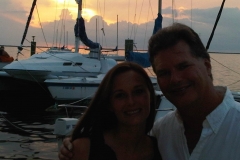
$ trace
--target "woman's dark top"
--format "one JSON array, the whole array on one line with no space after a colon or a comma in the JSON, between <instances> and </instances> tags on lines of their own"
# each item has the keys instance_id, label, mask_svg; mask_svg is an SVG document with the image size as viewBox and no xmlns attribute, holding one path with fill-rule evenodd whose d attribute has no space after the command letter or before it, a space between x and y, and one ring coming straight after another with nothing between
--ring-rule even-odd
<instances>
[{"instance_id":1,"label":"woman's dark top","mask_svg":"<svg viewBox=\"0 0 240 160\"><path fill-rule=\"evenodd\" d=\"M104 138L102 134L95 134L93 137L93 134L90 138L91 143L90 148L89 160L117 160L117 158L115 152L106 144L105 143ZM157 143L157 139L154 137L150 136L151 140L153 141L154 147L154 158L151 160L161 160L161 156L158 149Z\"/></svg>"}]
</instances>

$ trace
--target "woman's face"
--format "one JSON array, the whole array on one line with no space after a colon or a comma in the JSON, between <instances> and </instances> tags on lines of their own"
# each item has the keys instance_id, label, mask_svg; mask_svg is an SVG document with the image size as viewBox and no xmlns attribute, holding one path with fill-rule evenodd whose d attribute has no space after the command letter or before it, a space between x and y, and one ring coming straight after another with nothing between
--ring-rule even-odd
<instances>
[{"instance_id":1,"label":"woman's face","mask_svg":"<svg viewBox=\"0 0 240 160\"><path fill-rule=\"evenodd\" d=\"M146 120L149 115L150 111L150 93L148 88L144 79L141 75L136 72L131 70L132 71L127 71L116 76L114 80L112 91L111 100L111 105L110 110L113 111L116 116L118 120L119 125L134 125L145 124Z\"/></svg>"}]
</instances>

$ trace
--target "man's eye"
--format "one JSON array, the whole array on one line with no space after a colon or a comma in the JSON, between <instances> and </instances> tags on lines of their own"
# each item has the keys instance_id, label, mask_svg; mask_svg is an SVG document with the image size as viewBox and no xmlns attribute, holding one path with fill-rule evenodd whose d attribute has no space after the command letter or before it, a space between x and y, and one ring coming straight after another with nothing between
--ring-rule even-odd
<instances>
[{"instance_id":1,"label":"man's eye","mask_svg":"<svg viewBox=\"0 0 240 160\"><path fill-rule=\"evenodd\" d=\"M183 64L179 66L179 69L182 70L189 67L191 65L187 64Z\"/></svg>"},{"instance_id":2,"label":"man's eye","mask_svg":"<svg viewBox=\"0 0 240 160\"><path fill-rule=\"evenodd\" d=\"M169 72L165 71L157 73L158 78L159 77L163 77L169 75Z\"/></svg>"},{"instance_id":3,"label":"man's eye","mask_svg":"<svg viewBox=\"0 0 240 160\"><path fill-rule=\"evenodd\" d=\"M184 69L188 68L188 65L184 65L179 67L180 70L184 70Z\"/></svg>"}]
</instances>

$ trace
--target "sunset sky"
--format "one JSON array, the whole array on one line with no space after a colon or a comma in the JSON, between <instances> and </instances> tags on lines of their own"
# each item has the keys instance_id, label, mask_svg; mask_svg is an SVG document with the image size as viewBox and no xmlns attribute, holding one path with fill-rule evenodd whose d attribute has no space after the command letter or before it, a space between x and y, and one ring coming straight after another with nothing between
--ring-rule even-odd
<instances>
[{"instance_id":1,"label":"sunset sky","mask_svg":"<svg viewBox=\"0 0 240 160\"><path fill-rule=\"evenodd\" d=\"M147 45L147 41L151 35L153 26L153 22L158 12L158 0L83 0L83 11L82 15L87 22L86 27L88 36L95 41L96 34L95 19L91 18L97 15L99 16L99 26L98 37L101 41L101 28L104 28L104 30L109 37L102 38L102 42L107 43L109 40L107 47L112 47L116 45L116 26L117 16L118 14L119 28L119 46L123 48L124 39L137 37L139 35L140 38L136 38L136 41L144 39L144 42L136 42L142 46L138 49L146 49ZM163 0L162 5L163 23L163 27L170 25L173 21L173 16L175 22L183 23L192 27L200 36L205 44L210 34L222 2L222 0L174 0L173 2L170 0ZM63 23L61 19L61 13L64 13L64 23L69 36L69 45L73 45L74 39L73 27L77 16L77 5L75 0L37 0L37 8L35 8L28 34L27 40L31 40L32 35L36 36L38 44L45 45L45 43L53 44L53 30L54 26ZM31 7L33 0L0 0L0 27L1 33L0 44L19 45ZM213 50L217 50L220 45L222 48L222 43L229 43L229 45L219 50L240 50L240 0L226 0L223 12L217 28L219 31L215 34L221 36L223 40L219 40L216 36L216 40L213 45L214 46ZM42 33L39 23L39 17L44 31L47 42L43 42ZM141 32L135 35L130 35L134 32ZM66 12L62 12L64 8ZM58 28L59 32L62 29ZM172 5L174 10L172 12ZM146 29L151 31L145 31Z\"/></svg>"},{"instance_id":2,"label":"sunset sky","mask_svg":"<svg viewBox=\"0 0 240 160\"><path fill-rule=\"evenodd\" d=\"M140 22L148 21L146 14L149 10L155 15L148 16L153 19L158 10L158 0L83 0L83 17L88 20L95 15L99 15L103 17L106 22L111 23L116 22L116 15L119 15L119 20L134 21L134 14L141 15ZM60 13L63 8L68 9L72 15L72 19L75 19L77 15L77 6L75 0L37 0L37 4L38 10L40 14L42 22L49 22L59 18ZM166 0L162 2L162 8L173 7L177 10L181 11L193 9L203 9L217 7L221 6L222 0L213 0L209 1L203 0ZM1 13L15 21L26 23L24 18L19 19L16 17L12 17L10 14L18 12L26 12L27 16L30 10L33 0L0 0L1 8ZM230 7L240 8L240 0L226 0L225 4L225 8ZM37 13L35 12L34 16L37 16ZM139 17L137 17L137 23L138 21Z\"/></svg>"}]
</instances>

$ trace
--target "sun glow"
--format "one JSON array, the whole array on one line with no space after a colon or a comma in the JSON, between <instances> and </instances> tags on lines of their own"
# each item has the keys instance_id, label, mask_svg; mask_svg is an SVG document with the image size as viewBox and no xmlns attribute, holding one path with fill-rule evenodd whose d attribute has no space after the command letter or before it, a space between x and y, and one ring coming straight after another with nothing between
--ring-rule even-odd
<instances>
[{"instance_id":1,"label":"sun glow","mask_svg":"<svg viewBox=\"0 0 240 160\"><path fill-rule=\"evenodd\" d=\"M62 12L64 8L69 11L67 15L68 15L68 19L73 19L74 21L77 17L78 13L78 6L75 0L52 0L53 3L49 3L47 7L46 4L39 4L38 6L38 10L40 13L41 22L52 22L55 20L59 20L60 15L61 17L61 12ZM82 11L82 17L87 21L89 21L92 17L96 15L96 13L93 9L87 8L83 8ZM40 28L38 17L38 15L36 11L34 11L32 20L31 21L31 26L35 27ZM50 13L49 10L50 6L52 11Z\"/></svg>"},{"instance_id":2,"label":"sun glow","mask_svg":"<svg viewBox=\"0 0 240 160\"><path fill-rule=\"evenodd\" d=\"M184 10L188 9L182 6L178 7L178 10L181 12L186 11Z\"/></svg>"},{"instance_id":3,"label":"sun glow","mask_svg":"<svg viewBox=\"0 0 240 160\"><path fill-rule=\"evenodd\" d=\"M60 3L66 3L66 0L55 0L58 1Z\"/></svg>"},{"instance_id":4,"label":"sun glow","mask_svg":"<svg viewBox=\"0 0 240 160\"><path fill-rule=\"evenodd\" d=\"M84 10L83 8L82 15L85 19L89 20L94 16L96 15L95 11L94 11L90 9L85 8Z\"/></svg>"}]
</instances>

